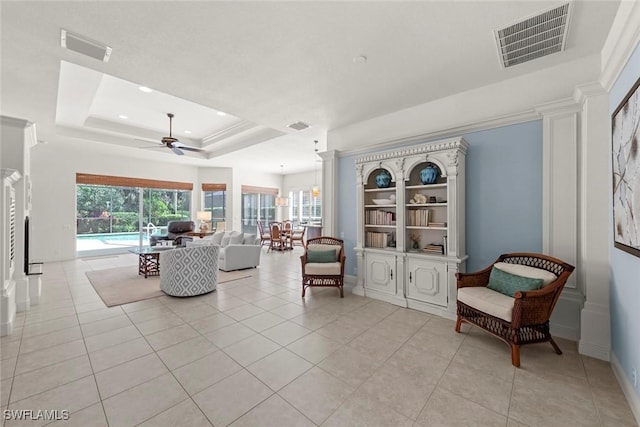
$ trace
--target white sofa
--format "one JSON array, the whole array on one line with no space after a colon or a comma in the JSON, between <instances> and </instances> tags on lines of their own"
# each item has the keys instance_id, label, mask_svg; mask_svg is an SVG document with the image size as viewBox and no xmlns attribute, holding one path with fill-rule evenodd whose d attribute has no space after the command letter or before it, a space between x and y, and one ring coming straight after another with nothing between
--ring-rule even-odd
<instances>
[{"instance_id":1,"label":"white sofa","mask_svg":"<svg viewBox=\"0 0 640 427\"><path fill-rule=\"evenodd\" d=\"M246 234L236 231L227 231L214 234L210 239L196 239L192 242L187 242L187 246L216 245L220 246L218 265L220 270L229 271L250 268L254 268L259 265L261 252L260 237L255 234Z\"/></svg>"}]
</instances>

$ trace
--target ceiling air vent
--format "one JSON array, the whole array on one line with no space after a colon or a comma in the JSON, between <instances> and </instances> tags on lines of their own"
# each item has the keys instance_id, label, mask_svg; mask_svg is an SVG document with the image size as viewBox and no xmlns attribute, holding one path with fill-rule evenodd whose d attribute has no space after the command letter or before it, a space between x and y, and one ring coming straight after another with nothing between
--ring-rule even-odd
<instances>
[{"instance_id":1,"label":"ceiling air vent","mask_svg":"<svg viewBox=\"0 0 640 427\"><path fill-rule=\"evenodd\" d=\"M72 33L62 28L61 33L61 46L76 52L99 60L104 62L108 62L112 49L112 48L101 43L77 34Z\"/></svg>"},{"instance_id":2,"label":"ceiling air vent","mask_svg":"<svg viewBox=\"0 0 640 427\"><path fill-rule=\"evenodd\" d=\"M303 130L309 128L309 125L303 122L299 121L300 122L293 123L288 125L287 127L298 131Z\"/></svg>"},{"instance_id":3,"label":"ceiling air vent","mask_svg":"<svg viewBox=\"0 0 640 427\"><path fill-rule=\"evenodd\" d=\"M562 51L565 44L569 20L570 2L558 7L504 28L495 31L501 65L505 68L526 62L531 60Z\"/></svg>"}]
</instances>

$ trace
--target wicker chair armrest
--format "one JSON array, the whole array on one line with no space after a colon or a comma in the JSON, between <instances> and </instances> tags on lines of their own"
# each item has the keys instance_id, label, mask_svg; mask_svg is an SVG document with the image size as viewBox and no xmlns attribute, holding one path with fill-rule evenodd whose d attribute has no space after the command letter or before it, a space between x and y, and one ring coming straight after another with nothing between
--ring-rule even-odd
<instances>
[{"instance_id":1,"label":"wicker chair armrest","mask_svg":"<svg viewBox=\"0 0 640 427\"><path fill-rule=\"evenodd\" d=\"M528 291L517 291L514 295L514 307L512 319L512 325L519 327L529 325L536 325L548 322L557 301L564 286L564 282L560 281L548 285L538 290Z\"/></svg>"},{"instance_id":2,"label":"wicker chair armrest","mask_svg":"<svg viewBox=\"0 0 640 427\"><path fill-rule=\"evenodd\" d=\"M457 273L455 274L457 281L457 288L470 287L486 287L489 281L489 277L491 272L492 266L490 266L483 270L477 272L471 273Z\"/></svg>"}]
</instances>

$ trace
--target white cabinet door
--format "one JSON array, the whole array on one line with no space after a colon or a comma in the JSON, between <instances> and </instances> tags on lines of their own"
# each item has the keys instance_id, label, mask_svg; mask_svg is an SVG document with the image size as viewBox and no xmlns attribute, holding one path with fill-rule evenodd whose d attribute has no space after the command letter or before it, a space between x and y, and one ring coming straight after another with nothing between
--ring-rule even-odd
<instances>
[{"instance_id":1,"label":"white cabinet door","mask_svg":"<svg viewBox=\"0 0 640 427\"><path fill-rule=\"evenodd\" d=\"M446 262L435 261L425 259L407 258L407 273L405 277L407 297L412 299L439 305L443 306L447 306L448 293L447 266Z\"/></svg>"},{"instance_id":2,"label":"white cabinet door","mask_svg":"<svg viewBox=\"0 0 640 427\"><path fill-rule=\"evenodd\" d=\"M366 257L365 261L366 267L366 271L364 288L374 290L386 293L391 295L395 295L397 291L396 278L397 274L396 269L396 256L377 253L366 253Z\"/></svg>"}]
</instances>

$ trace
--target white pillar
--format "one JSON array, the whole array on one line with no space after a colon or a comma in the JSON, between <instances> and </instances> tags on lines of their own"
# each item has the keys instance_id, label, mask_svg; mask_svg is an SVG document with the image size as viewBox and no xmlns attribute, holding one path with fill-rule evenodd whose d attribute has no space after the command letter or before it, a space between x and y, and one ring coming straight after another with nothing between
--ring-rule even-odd
<instances>
[{"instance_id":1,"label":"white pillar","mask_svg":"<svg viewBox=\"0 0 640 427\"><path fill-rule=\"evenodd\" d=\"M338 168L338 151L334 150L318 153L322 160L322 184L321 188L322 208L322 231L323 235L337 237L338 226L337 223L337 187L339 179Z\"/></svg>"},{"instance_id":2,"label":"white pillar","mask_svg":"<svg viewBox=\"0 0 640 427\"><path fill-rule=\"evenodd\" d=\"M16 197L15 184L21 179L21 175L17 170L1 168L2 185L0 193L1 194L0 227L2 231L0 234L0 278L2 278L0 293L0 337L12 333L16 310L16 284L14 277L17 256L15 243L16 221Z\"/></svg>"},{"instance_id":3,"label":"white pillar","mask_svg":"<svg viewBox=\"0 0 640 427\"><path fill-rule=\"evenodd\" d=\"M580 203L579 207L580 227L580 266L579 277L586 300L581 312L581 322L579 348L579 353L604 360L609 361L611 348L609 291L610 285L610 250L609 245L611 228L609 220L609 212L612 205L610 197L610 136L608 95L599 83L577 86L575 99L582 104L580 135Z\"/></svg>"},{"instance_id":4,"label":"white pillar","mask_svg":"<svg viewBox=\"0 0 640 427\"><path fill-rule=\"evenodd\" d=\"M16 195L16 227L15 240L16 260L14 277L16 285L16 303L17 311L24 311L29 309L31 302L29 280L25 272L24 258L25 244L25 238L24 221L31 207L30 162L30 150L37 142L34 124L25 120L3 116L1 116L1 126L2 146L1 150L2 168L9 168L17 170L24 177L15 185Z\"/></svg>"},{"instance_id":5,"label":"white pillar","mask_svg":"<svg viewBox=\"0 0 640 427\"><path fill-rule=\"evenodd\" d=\"M536 108L543 120L543 167L542 171L543 189L542 211L543 225L543 253L556 257L577 267L569 278L551 318L551 334L574 340L579 340L580 311L583 301L582 290L578 283L581 267L578 256L578 234L579 218L578 214L579 162L579 136L578 129L580 105L573 100L569 99L543 105Z\"/></svg>"}]
</instances>

